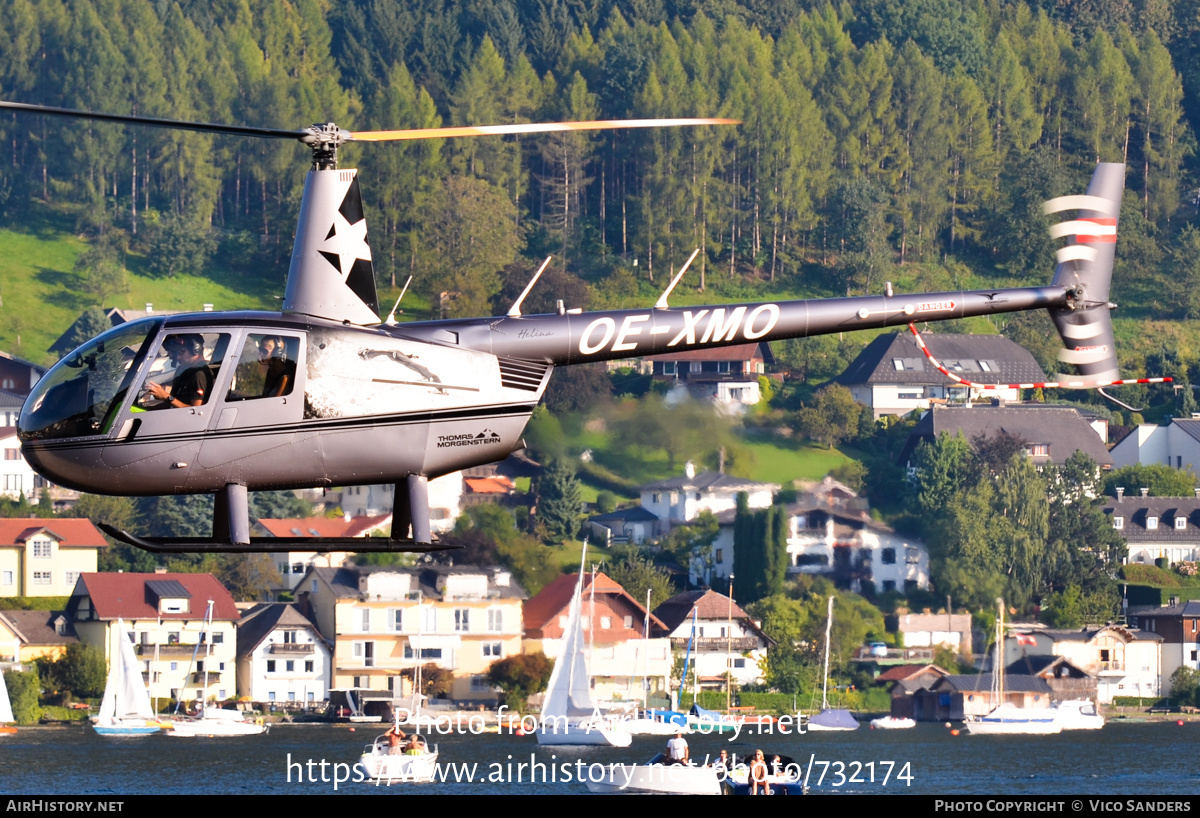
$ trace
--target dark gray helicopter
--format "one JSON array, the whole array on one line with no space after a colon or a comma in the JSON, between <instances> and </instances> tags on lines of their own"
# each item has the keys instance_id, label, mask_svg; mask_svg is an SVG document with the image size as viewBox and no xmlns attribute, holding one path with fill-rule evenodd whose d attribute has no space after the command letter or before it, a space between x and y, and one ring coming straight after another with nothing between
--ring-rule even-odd
<instances>
[{"instance_id":1,"label":"dark gray helicopter","mask_svg":"<svg viewBox=\"0 0 1200 818\"><path fill-rule=\"evenodd\" d=\"M41 379L23 407L18 426L24 456L39 473L61 485L102 495L211 494L216 498L211 539L148 539L106 527L117 539L153 551L289 551L295 544L249 537L248 491L385 483L396 483L393 535L387 540L303 540L305 549L431 551L427 479L501 459L522 446L521 434L555 367L606 360L1041 308L1048 310L1065 343L1062 360L1077 367L1080 379L1070 385L1096 387L1118 383L1109 289L1125 165L1099 164L1086 194L1047 202L1047 212L1077 212L1051 232L1065 240L1051 285L1039 287L882 296L669 308L666 299L686 269L685 264L652 309L587 312L560 307L554 314L523 315L519 309L536 276L505 316L396 324L380 318L357 172L337 167L337 148L346 142L659 126L734 124L731 120L685 119L543 124L350 133L330 123L296 131L190 123L0 102L0 108L113 122L302 141L313 149L281 312L198 313L144 318L112 328L66 356Z\"/></svg>"}]
</instances>

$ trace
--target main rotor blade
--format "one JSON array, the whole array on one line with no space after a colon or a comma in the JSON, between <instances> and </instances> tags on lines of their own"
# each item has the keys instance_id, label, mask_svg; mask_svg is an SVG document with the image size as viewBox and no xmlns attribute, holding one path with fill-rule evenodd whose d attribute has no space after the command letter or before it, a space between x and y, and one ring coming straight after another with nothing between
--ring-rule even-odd
<instances>
[{"instance_id":1,"label":"main rotor blade","mask_svg":"<svg viewBox=\"0 0 1200 818\"><path fill-rule=\"evenodd\" d=\"M4 101L0 101L0 109L8 109L37 114L88 119L111 122L224 134L258 137L291 139L302 141L307 137L311 137L311 132L307 130L288 130L181 121L131 115L110 114L40 105Z\"/></svg>"},{"instance_id":2,"label":"main rotor blade","mask_svg":"<svg viewBox=\"0 0 1200 818\"><path fill-rule=\"evenodd\" d=\"M394 141L484 135L500 135L637 128L740 124L740 120L719 118L666 118L660 119L616 120L554 123L532 123L505 125L475 126L379 131L351 132L350 138L357 141Z\"/></svg>"}]
</instances>

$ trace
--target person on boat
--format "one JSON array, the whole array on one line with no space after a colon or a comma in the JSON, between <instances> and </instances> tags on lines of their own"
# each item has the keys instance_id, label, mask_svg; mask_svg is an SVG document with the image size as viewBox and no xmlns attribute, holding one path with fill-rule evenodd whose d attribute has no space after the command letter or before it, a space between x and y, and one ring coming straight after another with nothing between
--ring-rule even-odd
<instances>
[{"instance_id":1,"label":"person on boat","mask_svg":"<svg viewBox=\"0 0 1200 818\"><path fill-rule=\"evenodd\" d=\"M751 762L749 773L750 795L770 795L771 791L767 781L768 769L762 749L757 749Z\"/></svg>"},{"instance_id":2,"label":"person on boat","mask_svg":"<svg viewBox=\"0 0 1200 818\"><path fill-rule=\"evenodd\" d=\"M390 755L399 755L405 752L409 743L407 734L401 730L398 720L386 734Z\"/></svg>"},{"instance_id":3,"label":"person on boat","mask_svg":"<svg viewBox=\"0 0 1200 818\"><path fill-rule=\"evenodd\" d=\"M690 753L687 741L683 738L682 731L677 731L674 737L667 742L667 754L669 763L679 765L686 765L690 763Z\"/></svg>"},{"instance_id":4,"label":"person on boat","mask_svg":"<svg viewBox=\"0 0 1200 818\"><path fill-rule=\"evenodd\" d=\"M728 775L731 769L728 752L726 749L721 749L719 755L713 762L712 766L717 774L719 780L724 780Z\"/></svg>"}]
</instances>

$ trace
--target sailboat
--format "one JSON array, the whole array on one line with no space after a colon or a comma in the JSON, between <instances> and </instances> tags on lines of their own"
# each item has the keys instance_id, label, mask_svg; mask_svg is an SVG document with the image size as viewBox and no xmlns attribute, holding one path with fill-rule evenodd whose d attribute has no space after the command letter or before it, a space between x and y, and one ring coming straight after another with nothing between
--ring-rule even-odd
<instances>
[{"instance_id":1,"label":"sailboat","mask_svg":"<svg viewBox=\"0 0 1200 818\"><path fill-rule=\"evenodd\" d=\"M632 735L623 728L619 720L606 720L597 715L597 709L590 695L590 678L584 652L581 607L581 599L586 557L587 544L585 539L579 575L571 601L566 625L564 629L562 649L557 657L547 689L542 710L542 726L537 732L538 745L556 746L589 745L627 747L632 743Z\"/></svg>"},{"instance_id":2,"label":"sailboat","mask_svg":"<svg viewBox=\"0 0 1200 818\"><path fill-rule=\"evenodd\" d=\"M0 735L11 735L17 733L17 728L11 725L16 721L11 706L3 671L0 671Z\"/></svg>"},{"instance_id":3,"label":"sailboat","mask_svg":"<svg viewBox=\"0 0 1200 818\"><path fill-rule=\"evenodd\" d=\"M197 719L175 721L169 735L185 737L232 737L258 735L267 732L267 726L260 721L252 722L247 720L241 711L204 706L201 714ZM207 650L204 666L205 683L204 688L207 692L209 669L211 662L213 640L211 634L214 601L209 599L204 622Z\"/></svg>"},{"instance_id":4,"label":"sailboat","mask_svg":"<svg viewBox=\"0 0 1200 818\"><path fill-rule=\"evenodd\" d=\"M1003 628L1004 606L1002 599L997 599L998 613L996 632L995 658L993 665L993 694L998 705L985 716L965 721L965 730L972 735L1047 735L1061 732L1062 724L1051 709L1028 709L1004 701L1004 668L1003 655L1004 633Z\"/></svg>"},{"instance_id":5,"label":"sailboat","mask_svg":"<svg viewBox=\"0 0 1200 818\"><path fill-rule=\"evenodd\" d=\"M93 726L97 734L119 736L146 735L158 732L163 728L154 714L149 695L132 644L126 636L123 619L118 618L115 629L116 649L112 655L105 690L98 717Z\"/></svg>"},{"instance_id":6,"label":"sailboat","mask_svg":"<svg viewBox=\"0 0 1200 818\"><path fill-rule=\"evenodd\" d=\"M808 731L850 731L858 729L860 725L848 710L829 707L827 697L827 688L829 672L829 658L831 629L833 614L834 598L832 594L828 599L828 610L825 637L824 666L822 692L822 710L808 720L807 727Z\"/></svg>"}]
</instances>

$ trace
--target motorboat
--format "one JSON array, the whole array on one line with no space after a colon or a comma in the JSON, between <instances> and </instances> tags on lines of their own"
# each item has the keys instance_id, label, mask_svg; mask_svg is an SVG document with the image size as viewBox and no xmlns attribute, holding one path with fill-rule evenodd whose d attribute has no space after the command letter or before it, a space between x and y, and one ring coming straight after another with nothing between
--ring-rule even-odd
<instances>
[{"instance_id":1,"label":"motorboat","mask_svg":"<svg viewBox=\"0 0 1200 818\"><path fill-rule=\"evenodd\" d=\"M1063 730L1090 730L1101 729L1105 723L1105 719L1099 714L1095 703L1090 700L1069 700L1059 702L1053 705L1050 711L1058 722Z\"/></svg>"},{"instance_id":2,"label":"motorboat","mask_svg":"<svg viewBox=\"0 0 1200 818\"><path fill-rule=\"evenodd\" d=\"M147 735L160 732L164 725L154 713L147 688L132 644L125 634L124 619L118 618L114 631L117 644L111 658L111 664L99 713L92 725L97 734L108 736L132 736Z\"/></svg>"},{"instance_id":3,"label":"motorboat","mask_svg":"<svg viewBox=\"0 0 1200 818\"><path fill-rule=\"evenodd\" d=\"M900 718L889 715L871 720L870 726L875 729L907 729L914 728L916 724L915 720L908 718Z\"/></svg>"},{"instance_id":4,"label":"motorboat","mask_svg":"<svg viewBox=\"0 0 1200 818\"><path fill-rule=\"evenodd\" d=\"M384 733L365 747L358 764L368 780L377 784L406 783L428 783L435 780L439 752L436 745L430 747L424 736L416 734L411 737L412 743L408 749L392 748L388 733Z\"/></svg>"},{"instance_id":5,"label":"motorboat","mask_svg":"<svg viewBox=\"0 0 1200 818\"><path fill-rule=\"evenodd\" d=\"M775 754L765 754L767 773L766 780L767 794L776 795L798 795L806 793L801 766L792 757ZM751 795L750 776L750 767L746 758L739 761L735 755L730 762L731 768L726 779L726 788L730 795Z\"/></svg>"},{"instance_id":6,"label":"motorboat","mask_svg":"<svg viewBox=\"0 0 1200 818\"><path fill-rule=\"evenodd\" d=\"M598 781L590 777L584 780L589 791L595 793L647 793L693 795L719 795L723 793L722 785L723 771L720 767L671 763L664 754L658 753L648 763L639 765L614 763L607 765L604 776Z\"/></svg>"}]
</instances>

